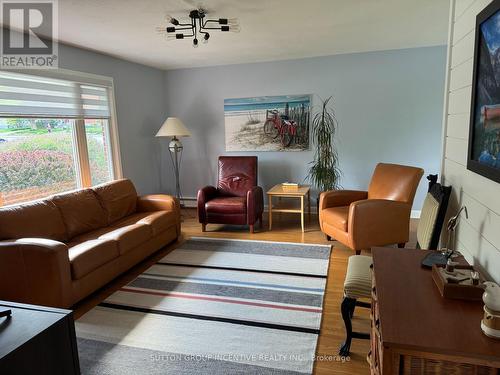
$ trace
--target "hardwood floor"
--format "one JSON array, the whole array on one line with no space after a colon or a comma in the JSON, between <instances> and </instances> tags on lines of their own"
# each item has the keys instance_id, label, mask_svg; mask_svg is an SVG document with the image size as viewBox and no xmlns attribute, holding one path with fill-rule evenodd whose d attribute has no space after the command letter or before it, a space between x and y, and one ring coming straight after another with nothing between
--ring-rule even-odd
<instances>
[{"instance_id":1,"label":"hardwood floor","mask_svg":"<svg viewBox=\"0 0 500 375\"><path fill-rule=\"evenodd\" d=\"M263 224L263 228L256 228L256 233L250 234L247 227L229 226L211 224L207 226L207 232L202 232L194 209L184 209L182 228L183 236L179 241L158 252L80 303L75 308L74 314L77 319L119 288L132 280L169 252L177 247L179 243L192 236L201 236L225 238L323 244L331 244L333 248L331 254L326 292L324 300L324 311L317 351L317 359L315 365L315 374L319 375L334 374L369 374L369 368L365 358L369 348L369 340L353 340L351 348L351 354L349 358L342 360L336 357L339 348L345 337L344 327L340 312L340 305L343 295L343 287L348 257L353 255L353 251L335 241L328 242L320 230L316 215L312 215L310 222L306 221L306 232L302 233L300 229L300 219L297 215L281 214L273 216L273 230L269 232L266 219ZM357 308L353 318L353 330L369 333L369 309ZM415 242L416 219L411 221L411 239L407 247L412 247Z\"/></svg>"}]
</instances>

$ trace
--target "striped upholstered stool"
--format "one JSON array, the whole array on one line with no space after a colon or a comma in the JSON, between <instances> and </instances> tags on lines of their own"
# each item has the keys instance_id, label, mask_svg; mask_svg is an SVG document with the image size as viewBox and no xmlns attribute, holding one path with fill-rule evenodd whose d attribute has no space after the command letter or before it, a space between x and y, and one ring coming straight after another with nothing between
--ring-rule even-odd
<instances>
[{"instance_id":1,"label":"striped upholstered stool","mask_svg":"<svg viewBox=\"0 0 500 375\"><path fill-rule=\"evenodd\" d=\"M371 308L371 303L360 301L358 299L371 299L372 280L370 268L372 264L372 260L371 256L355 255L349 257L348 261L347 272L344 284L344 297L341 306L342 317L344 321L346 330L346 339L339 351L339 355L344 356L349 355L351 342L352 338L369 339L370 335L367 333L353 332L351 321L356 306Z\"/></svg>"}]
</instances>

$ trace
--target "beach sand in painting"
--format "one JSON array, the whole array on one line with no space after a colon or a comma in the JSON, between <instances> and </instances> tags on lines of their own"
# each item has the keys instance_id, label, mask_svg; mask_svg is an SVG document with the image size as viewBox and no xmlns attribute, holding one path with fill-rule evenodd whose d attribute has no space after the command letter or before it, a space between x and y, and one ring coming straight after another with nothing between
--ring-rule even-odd
<instances>
[{"instance_id":1,"label":"beach sand in painting","mask_svg":"<svg viewBox=\"0 0 500 375\"><path fill-rule=\"evenodd\" d=\"M226 138L226 151L300 151L304 150L303 145L294 143L286 148L280 143L279 137L274 139L264 133L265 111L252 111L245 113L233 113L225 116Z\"/></svg>"},{"instance_id":2,"label":"beach sand in painting","mask_svg":"<svg viewBox=\"0 0 500 375\"><path fill-rule=\"evenodd\" d=\"M296 96L264 97L240 99L225 99L225 135L226 151L301 151L309 149L308 136L294 138L293 142L287 147L283 146L280 141L280 136L274 138L264 132L264 125L266 121L266 110L278 110L280 114L284 114L286 104L289 103L289 113L293 115L300 112L302 117L296 121L297 126L302 126L308 135L309 119L309 96ZM296 118L290 115L291 120Z\"/></svg>"}]
</instances>

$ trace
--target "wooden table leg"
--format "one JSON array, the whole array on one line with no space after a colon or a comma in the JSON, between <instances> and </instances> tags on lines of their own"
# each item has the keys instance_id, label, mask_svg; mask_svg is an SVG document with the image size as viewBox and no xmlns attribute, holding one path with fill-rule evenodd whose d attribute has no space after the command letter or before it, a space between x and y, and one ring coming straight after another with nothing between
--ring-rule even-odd
<instances>
[{"instance_id":1,"label":"wooden table leg","mask_svg":"<svg viewBox=\"0 0 500 375\"><path fill-rule=\"evenodd\" d=\"M307 196L308 194L308 219L310 223L311 220L311 204L310 191L309 189Z\"/></svg>"},{"instance_id":2,"label":"wooden table leg","mask_svg":"<svg viewBox=\"0 0 500 375\"><path fill-rule=\"evenodd\" d=\"M272 195L268 195L268 203L269 221L269 231L273 230L272 229Z\"/></svg>"},{"instance_id":3,"label":"wooden table leg","mask_svg":"<svg viewBox=\"0 0 500 375\"><path fill-rule=\"evenodd\" d=\"M301 222L302 232L305 232L304 223L305 210L304 209L304 196L302 196L300 197L301 203Z\"/></svg>"}]
</instances>

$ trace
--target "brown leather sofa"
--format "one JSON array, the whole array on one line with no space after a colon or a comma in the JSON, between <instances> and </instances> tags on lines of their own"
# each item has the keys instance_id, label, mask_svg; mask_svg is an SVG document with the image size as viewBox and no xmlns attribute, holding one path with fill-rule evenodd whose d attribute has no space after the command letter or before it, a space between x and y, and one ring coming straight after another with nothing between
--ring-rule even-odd
<instances>
[{"instance_id":1,"label":"brown leather sofa","mask_svg":"<svg viewBox=\"0 0 500 375\"><path fill-rule=\"evenodd\" d=\"M392 164L379 163L376 167L367 191L340 190L321 193L319 205L319 217L321 229L329 239L333 238L354 250L359 255L362 249L369 249L374 246L383 246L393 244L403 247L409 238L409 221L414 197L420 180L424 172L421 168Z\"/></svg>"},{"instance_id":2,"label":"brown leather sofa","mask_svg":"<svg viewBox=\"0 0 500 375\"><path fill-rule=\"evenodd\" d=\"M91 188L55 195L46 199L19 205L0 208L0 299L28 303L67 308L87 296L165 245L177 239L180 234L180 210L178 201L169 195L150 195L138 197L132 181L124 179L108 183Z\"/></svg>"},{"instance_id":3,"label":"brown leather sofa","mask_svg":"<svg viewBox=\"0 0 500 375\"><path fill-rule=\"evenodd\" d=\"M199 190L197 197L198 213L199 221L202 225L202 231L205 231L207 223L244 225L249 225L251 234L254 232L254 225L257 220L262 226L263 200L263 192L262 188L258 186L258 159L254 156L221 156L218 160L218 180L217 187L207 186Z\"/></svg>"}]
</instances>

